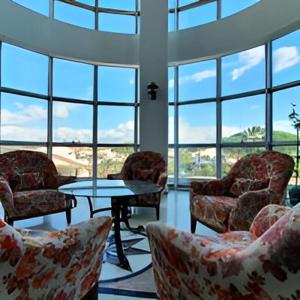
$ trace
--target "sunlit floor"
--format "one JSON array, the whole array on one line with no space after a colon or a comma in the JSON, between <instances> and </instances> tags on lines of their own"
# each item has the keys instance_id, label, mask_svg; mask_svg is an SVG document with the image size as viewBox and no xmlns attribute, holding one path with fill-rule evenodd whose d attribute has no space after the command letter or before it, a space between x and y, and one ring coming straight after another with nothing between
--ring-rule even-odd
<instances>
[{"instance_id":1,"label":"sunlit floor","mask_svg":"<svg viewBox=\"0 0 300 300\"><path fill-rule=\"evenodd\" d=\"M189 199L189 191L176 191L170 190L168 194L163 196L160 207L160 221L181 230L190 231ZM42 217L34 218L15 222L14 225L17 228L25 228L49 230L64 229L67 225L65 215L65 213L60 213ZM130 222L132 226L144 225L151 221L155 221L155 209L149 208L136 208ZM85 220L89 219L89 212L87 200L84 198L78 198L78 204L76 208L72 210L72 224L75 224ZM212 235L215 233L206 227L198 223L196 232L200 234ZM96 207L110 207L110 199L102 199L100 200L95 200L94 205ZM133 297L125 297L117 295L101 295L101 299L138 299ZM0 204L0 218L3 218L3 211ZM102 212L97 215L107 215L111 212ZM122 271L120 268L120 275Z\"/></svg>"}]
</instances>

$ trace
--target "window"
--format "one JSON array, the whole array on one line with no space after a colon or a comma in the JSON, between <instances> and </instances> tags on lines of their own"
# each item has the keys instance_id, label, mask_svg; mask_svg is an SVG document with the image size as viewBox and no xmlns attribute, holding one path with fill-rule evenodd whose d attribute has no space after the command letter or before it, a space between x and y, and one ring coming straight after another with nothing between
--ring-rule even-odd
<instances>
[{"instance_id":1,"label":"window","mask_svg":"<svg viewBox=\"0 0 300 300\"><path fill-rule=\"evenodd\" d=\"M105 144L134 144L134 108L126 106L109 106L103 105L98 107L98 125L99 129L98 136L98 143Z\"/></svg>"},{"instance_id":2,"label":"window","mask_svg":"<svg viewBox=\"0 0 300 300\"><path fill-rule=\"evenodd\" d=\"M43 55L26 50L18 47L12 46L8 44L2 44L2 56L1 54L2 61L1 67L2 81L2 85L9 88L31 92L46 95L48 94L48 57ZM28 70L30 70L30 77L28 71Z\"/></svg>"},{"instance_id":3,"label":"window","mask_svg":"<svg viewBox=\"0 0 300 300\"><path fill-rule=\"evenodd\" d=\"M100 66L98 76L98 87L99 101L120 102L135 102L135 69L129 68L108 67Z\"/></svg>"},{"instance_id":4,"label":"window","mask_svg":"<svg viewBox=\"0 0 300 300\"><path fill-rule=\"evenodd\" d=\"M178 122L179 132L179 144L188 144L211 143L216 143L216 105L213 101L212 103L208 103L188 105L183 105L179 106L179 118Z\"/></svg>"},{"instance_id":5,"label":"window","mask_svg":"<svg viewBox=\"0 0 300 300\"><path fill-rule=\"evenodd\" d=\"M179 14L179 29L183 29L200 25L208 23L216 20L217 16L217 2L213 2L207 4L201 5L197 7L186 10L180 11Z\"/></svg>"},{"instance_id":6,"label":"window","mask_svg":"<svg viewBox=\"0 0 300 300\"><path fill-rule=\"evenodd\" d=\"M179 100L180 101L209 98L216 97L216 64L215 59L210 61L201 62L179 66L179 80Z\"/></svg>"},{"instance_id":7,"label":"window","mask_svg":"<svg viewBox=\"0 0 300 300\"><path fill-rule=\"evenodd\" d=\"M94 29L95 27L95 15L93 12L86 9L62 2L55 0L54 5L54 15L55 19L74 25L90 29Z\"/></svg>"},{"instance_id":8,"label":"window","mask_svg":"<svg viewBox=\"0 0 300 300\"><path fill-rule=\"evenodd\" d=\"M265 85L265 49L264 45L259 47L255 48L222 58L222 95L229 95L251 91L259 89L263 89Z\"/></svg>"},{"instance_id":9,"label":"window","mask_svg":"<svg viewBox=\"0 0 300 300\"><path fill-rule=\"evenodd\" d=\"M258 2L257 0L238 0L240 1L232 0L223 0L221 1L222 7L222 17L226 17L230 15L234 14Z\"/></svg>"},{"instance_id":10,"label":"window","mask_svg":"<svg viewBox=\"0 0 300 300\"><path fill-rule=\"evenodd\" d=\"M100 11L99 16L99 30L104 31L120 33L131 34L135 34L136 29L135 18L134 16L125 15L109 13L101 13Z\"/></svg>"},{"instance_id":11,"label":"window","mask_svg":"<svg viewBox=\"0 0 300 300\"><path fill-rule=\"evenodd\" d=\"M54 101L53 106L53 137L54 142L61 142L84 143L92 143L92 135L93 113L92 107L91 105L72 103Z\"/></svg>"},{"instance_id":12,"label":"window","mask_svg":"<svg viewBox=\"0 0 300 300\"><path fill-rule=\"evenodd\" d=\"M136 9L136 0L125 0L127 1L121 0L99 0L99 7L114 9L131 11L135 11Z\"/></svg>"},{"instance_id":13,"label":"window","mask_svg":"<svg viewBox=\"0 0 300 300\"><path fill-rule=\"evenodd\" d=\"M12 141L41 142L47 142L47 122L48 106L47 101L35 98L22 96L14 94L1 93L1 140Z\"/></svg>"},{"instance_id":14,"label":"window","mask_svg":"<svg viewBox=\"0 0 300 300\"><path fill-rule=\"evenodd\" d=\"M30 0L15 0L13 1L23 6L39 13L44 15L49 16L49 0L38 0L34 1Z\"/></svg>"},{"instance_id":15,"label":"window","mask_svg":"<svg viewBox=\"0 0 300 300\"><path fill-rule=\"evenodd\" d=\"M273 48L272 52L273 56L273 82L274 86L297 80L300 80L300 30L298 30L281 38L274 41L273 44Z\"/></svg>"},{"instance_id":16,"label":"window","mask_svg":"<svg viewBox=\"0 0 300 300\"><path fill-rule=\"evenodd\" d=\"M222 141L225 143L258 142L264 142L265 136L265 97L266 96L262 95L255 96L225 101L222 104Z\"/></svg>"},{"instance_id":17,"label":"window","mask_svg":"<svg viewBox=\"0 0 300 300\"><path fill-rule=\"evenodd\" d=\"M53 59L53 95L57 97L62 97L74 99L93 100L93 66L81 63L58 59Z\"/></svg>"}]
</instances>

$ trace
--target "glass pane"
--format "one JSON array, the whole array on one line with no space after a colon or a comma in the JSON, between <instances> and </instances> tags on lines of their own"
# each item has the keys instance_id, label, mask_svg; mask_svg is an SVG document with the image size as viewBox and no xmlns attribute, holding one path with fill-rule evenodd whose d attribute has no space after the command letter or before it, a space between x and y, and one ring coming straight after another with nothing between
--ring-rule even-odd
<instances>
[{"instance_id":1,"label":"glass pane","mask_svg":"<svg viewBox=\"0 0 300 300\"><path fill-rule=\"evenodd\" d=\"M94 6L95 6L95 0L78 0L76 1L87 5Z\"/></svg>"},{"instance_id":2,"label":"glass pane","mask_svg":"<svg viewBox=\"0 0 300 300\"><path fill-rule=\"evenodd\" d=\"M15 0L13 1L24 6L32 10L44 15L49 16L49 0Z\"/></svg>"},{"instance_id":3,"label":"glass pane","mask_svg":"<svg viewBox=\"0 0 300 300\"><path fill-rule=\"evenodd\" d=\"M86 9L62 2L56 0L54 4L54 18L61 21L74 25L90 29L94 29L95 27L95 15L93 12Z\"/></svg>"},{"instance_id":4,"label":"glass pane","mask_svg":"<svg viewBox=\"0 0 300 300\"><path fill-rule=\"evenodd\" d=\"M179 119L178 123L179 131L179 144L185 143L189 144L202 143L216 143L216 103L205 103L203 104L187 105L179 106Z\"/></svg>"},{"instance_id":5,"label":"glass pane","mask_svg":"<svg viewBox=\"0 0 300 300\"><path fill-rule=\"evenodd\" d=\"M265 88L265 46L262 46L255 48L222 58L222 95L228 95L261 89Z\"/></svg>"},{"instance_id":6,"label":"glass pane","mask_svg":"<svg viewBox=\"0 0 300 300\"><path fill-rule=\"evenodd\" d=\"M300 115L300 87L294 87L296 88L291 88L274 93L273 94L273 141L296 141L296 129L292 126L292 122L290 121L288 116L292 111L292 103L296 104L295 111Z\"/></svg>"},{"instance_id":7,"label":"glass pane","mask_svg":"<svg viewBox=\"0 0 300 300\"><path fill-rule=\"evenodd\" d=\"M238 0L240 1L232 0L222 0L221 5L222 3L222 13L221 11L222 18L236 13L258 2L260 0Z\"/></svg>"},{"instance_id":8,"label":"glass pane","mask_svg":"<svg viewBox=\"0 0 300 300\"><path fill-rule=\"evenodd\" d=\"M114 9L124 10L135 11L136 9L136 1L134 0L125 0L127 1L121 0L99 0L99 7L109 8Z\"/></svg>"},{"instance_id":9,"label":"glass pane","mask_svg":"<svg viewBox=\"0 0 300 300\"><path fill-rule=\"evenodd\" d=\"M89 105L73 103L59 102L55 101L53 104L53 138L54 142L63 142L86 143L92 143L92 137L93 109L92 105Z\"/></svg>"},{"instance_id":10,"label":"glass pane","mask_svg":"<svg viewBox=\"0 0 300 300\"><path fill-rule=\"evenodd\" d=\"M130 154L134 152L134 151L133 147L108 147L110 148L104 147L106 148L98 147L97 156L98 163L97 168L97 177L100 178L107 178L108 173L109 174L115 174L120 172L124 163L126 159Z\"/></svg>"},{"instance_id":11,"label":"glass pane","mask_svg":"<svg viewBox=\"0 0 300 300\"><path fill-rule=\"evenodd\" d=\"M204 178L202 177L209 178L216 178L216 148L179 148L179 178Z\"/></svg>"},{"instance_id":12,"label":"glass pane","mask_svg":"<svg viewBox=\"0 0 300 300\"><path fill-rule=\"evenodd\" d=\"M53 147L52 159L57 169L59 174L67 176L88 177L92 177L92 163L93 157L92 152L92 148L86 147Z\"/></svg>"},{"instance_id":13,"label":"glass pane","mask_svg":"<svg viewBox=\"0 0 300 300\"><path fill-rule=\"evenodd\" d=\"M237 161L247 154L264 151L266 149L262 147L254 147L252 148L223 148L222 151L222 176L227 175L230 170L235 163Z\"/></svg>"},{"instance_id":14,"label":"glass pane","mask_svg":"<svg viewBox=\"0 0 300 300\"><path fill-rule=\"evenodd\" d=\"M201 62L185 65L179 66L179 101L199 99L209 98L216 97L216 60L212 60L208 61Z\"/></svg>"},{"instance_id":15,"label":"glass pane","mask_svg":"<svg viewBox=\"0 0 300 300\"><path fill-rule=\"evenodd\" d=\"M173 105L169 105L169 110L168 115L169 113L168 122L168 144L174 144L174 107Z\"/></svg>"},{"instance_id":16,"label":"glass pane","mask_svg":"<svg viewBox=\"0 0 300 300\"><path fill-rule=\"evenodd\" d=\"M168 70L168 96L169 102L173 102L175 101L174 84L175 68L173 67L169 67Z\"/></svg>"},{"instance_id":17,"label":"glass pane","mask_svg":"<svg viewBox=\"0 0 300 300\"><path fill-rule=\"evenodd\" d=\"M100 101L121 102L135 102L135 69L131 68L106 67L99 67L98 82L98 93Z\"/></svg>"},{"instance_id":18,"label":"glass pane","mask_svg":"<svg viewBox=\"0 0 300 300\"><path fill-rule=\"evenodd\" d=\"M115 143L120 144L134 144L134 107L116 106L98 106L98 143L105 144Z\"/></svg>"},{"instance_id":19,"label":"glass pane","mask_svg":"<svg viewBox=\"0 0 300 300\"><path fill-rule=\"evenodd\" d=\"M274 86L282 84L300 79L300 30L299 30L292 33L274 41L272 44L273 48L273 84Z\"/></svg>"},{"instance_id":20,"label":"glass pane","mask_svg":"<svg viewBox=\"0 0 300 300\"><path fill-rule=\"evenodd\" d=\"M45 147L30 145L20 145L16 146L10 145L0 145L0 154L7 153L5 152L10 152L18 150L23 150L36 151L40 152L47 153L47 148Z\"/></svg>"},{"instance_id":21,"label":"glass pane","mask_svg":"<svg viewBox=\"0 0 300 300\"><path fill-rule=\"evenodd\" d=\"M168 16L168 32L172 32L175 31L176 27L175 29L175 13L171 12L173 13L169 13Z\"/></svg>"},{"instance_id":22,"label":"glass pane","mask_svg":"<svg viewBox=\"0 0 300 300\"><path fill-rule=\"evenodd\" d=\"M265 138L265 97L266 96L262 95L244 98L231 100L222 102L222 141L225 143L256 142L263 142Z\"/></svg>"},{"instance_id":23,"label":"glass pane","mask_svg":"<svg viewBox=\"0 0 300 300\"><path fill-rule=\"evenodd\" d=\"M204 24L215 21L217 17L217 6L216 2L215 2L203 5L197 7L182 11L179 12L179 29L183 29L192 27Z\"/></svg>"},{"instance_id":24,"label":"glass pane","mask_svg":"<svg viewBox=\"0 0 300 300\"><path fill-rule=\"evenodd\" d=\"M47 142L47 109L48 105L47 101L34 98L11 94L1 93L1 140L20 141L24 141Z\"/></svg>"},{"instance_id":25,"label":"glass pane","mask_svg":"<svg viewBox=\"0 0 300 300\"><path fill-rule=\"evenodd\" d=\"M187 5L198 1L195 0L179 0L178 6L180 7L186 5Z\"/></svg>"},{"instance_id":26,"label":"glass pane","mask_svg":"<svg viewBox=\"0 0 300 300\"><path fill-rule=\"evenodd\" d=\"M169 148L168 151L168 183L174 183L174 148Z\"/></svg>"},{"instance_id":27,"label":"glass pane","mask_svg":"<svg viewBox=\"0 0 300 300\"><path fill-rule=\"evenodd\" d=\"M57 97L62 97L75 99L92 100L93 98L93 66L91 65L58 59L53 59L53 95Z\"/></svg>"},{"instance_id":28,"label":"glass pane","mask_svg":"<svg viewBox=\"0 0 300 300\"><path fill-rule=\"evenodd\" d=\"M176 7L176 0L168 0L168 8L171 9Z\"/></svg>"},{"instance_id":29,"label":"glass pane","mask_svg":"<svg viewBox=\"0 0 300 300\"><path fill-rule=\"evenodd\" d=\"M2 63L1 68L2 82L2 86L20 90L27 91L47 95L48 91L48 57L46 56L7 44L2 44Z\"/></svg>"},{"instance_id":30,"label":"glass pane","mask_svg":"<svg viewBox=\"0 0 300 300\"><path fill-rule=\"evenodd\" d=\"M107 13L99 13L99 30L104 31L120 33L133 34L135 34L135 30L136 26L135 21L135 17L133 16L124 15Z\"/></svg>"},{"instance_id":31,"label":"glass pane","mask_svg":"<svg viewBox=\"0 0 300 300\"><path fill-rule=\"evenodd\" d=\"M273 147L274 152L275 151L278 151L289 155L294 159L295 163L295 170L296 168L296 146L279 146L277 147ZM295 185L296 183L296 174L295 171L289 181L289 185ZM300 175L300 170L298 170L298 171ZM299 177L298 179L298 185L299 183Z\"/></svg>"}]
</instances>

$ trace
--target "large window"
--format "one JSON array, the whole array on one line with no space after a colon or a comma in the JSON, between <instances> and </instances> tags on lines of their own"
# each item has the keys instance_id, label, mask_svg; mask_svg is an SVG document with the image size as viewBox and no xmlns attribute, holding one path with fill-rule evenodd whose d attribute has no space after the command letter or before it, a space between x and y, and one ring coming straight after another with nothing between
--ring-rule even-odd
<instances>
[{"instance_id":1,"label":"large window","mask_svg":"<svg viewBox=\"0 0 300 300\"><path fill-rule=\"evenodd\" d=\"M95 175L101 177L106 177L108 173L120 171L124 161L129 154L137 150L137 125L138 105L136 86L137 70L133 68L98 66L49 57L4 43L2 43L0 49L1 64L0 101L0 153L16 149L26 149L47 152L52 158L60 173L66 175L75 175L81 177L91 177Z\"/></svg>"},{"instance_id":2,"label":"large window","mask_svg":"<svg viewBox=\"0 0 300 300\"><path fill-rule=\"evenodd\" d=\"M300 29L264 45L225 57L221 57L214 61L203 61L196 63L169 67L169 158L171 165L169 169L174 179L175 186L188 184L190 179L206 177L220 177L228 173L233 164L244 155L266 149L272 149L287 153L295 158L297 145L296 138L296 131L288 117L293 108L300 114L300 79L299 74L300 58Z\"/></svg>"}]
</instances>

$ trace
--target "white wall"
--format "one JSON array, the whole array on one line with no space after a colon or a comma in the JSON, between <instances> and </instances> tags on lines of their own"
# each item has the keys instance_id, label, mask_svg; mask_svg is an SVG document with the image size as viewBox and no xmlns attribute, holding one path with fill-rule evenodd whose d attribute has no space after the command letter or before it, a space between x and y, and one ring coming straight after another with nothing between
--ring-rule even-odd
<instances>
[{"instance_id":1,"label":"white wall","mask_svg":"<svg viewBox=\"0 0 300 300\"><path fill-rule=\"evenodd\" d=\"M168 145L168 61L167 57L168 51L168 45L167 41L168 33L168 1L162 0L141 0L140 37L140 50L139 54L140 74L140 146L141 150L152 150L163 154L167 159ZM149 100L147 92L147 85L153 80L159 87L156 100Z\"/></svg>"},{"instance_id":2,"label":"white wall","mask_svg":"<svg viewBox=\"0 0 300 300\"><path fill-rule=\"evenodd\" d=\"M105 32L99 32L75 26L49 18L25 8L9 0L0 0L0 40L54 57L67 58L90 63L99 63L133 65L138 66L138 36Z\"/></svg>"},{"instance_id":3,"label":"white wall","mask_svg":"<svg viewBox=\"0 0 300 300\"><path fill-rule=\"evenodd\" d=\"M300 28L300 0L262 0L254 5L238 13L220 20L205 25L183 30L169 34L169 63L196 61L194 60L215 58L255 47L277 38L294 30Z\"/></svg>"}]
</instances>

